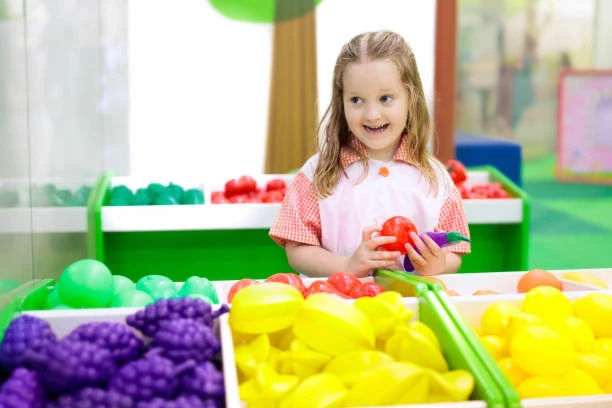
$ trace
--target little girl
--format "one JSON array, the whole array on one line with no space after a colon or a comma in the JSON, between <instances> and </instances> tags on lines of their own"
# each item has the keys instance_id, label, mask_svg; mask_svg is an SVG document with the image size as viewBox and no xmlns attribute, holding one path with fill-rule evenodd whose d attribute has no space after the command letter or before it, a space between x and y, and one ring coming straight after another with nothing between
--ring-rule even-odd
<instances>
[{"instance_id":1,"label":"little girl","mask_svg":"<svg viewBox=\"0 0 612 408\"><path fill-rule=\"evenodd\" d=\"M444 167L428 150L428 142L432 138L433 128L414 55L410 47L400 35L388 30L360 34L343 46L335 65L331 100L319 127L322 137L320 150L303 165L287 192L279 213L269 233L278 244L285 247L289 263L296 271L312 277L323 277L342 270L362 278L377 269L403 269L403 259L400 252L382 250L379 246L396 241L394 237L380 236L381 224L390 217L401 215L412 220L420 233L431 231L455 231L470 237L461 197ZM419 252L407 244L407 254L417 274L428 275L457 272L461 264L462 255L470 252L470 244L465 242L441 249L428 235L412 235Z\"/></svg>"}]
</instances>

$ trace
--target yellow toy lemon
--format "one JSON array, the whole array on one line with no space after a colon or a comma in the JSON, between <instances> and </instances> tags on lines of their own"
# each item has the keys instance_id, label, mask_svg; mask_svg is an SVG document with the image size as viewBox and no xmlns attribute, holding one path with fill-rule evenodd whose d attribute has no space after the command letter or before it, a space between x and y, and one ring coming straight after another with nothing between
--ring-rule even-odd
<instances>
[{"instance_id":1,"label":"yellow toy lemon","mask_svg":"<svg viewBox=\"0 0 612 408\"><path fill-rule=\"evenodd\" d=\"M608 288L607 284L595 275L583 272L567 272L563 274L562 273L561 278L568 280L574 281L580 283L596 286L603 288Z\"/></svg>"},{"instance_id":2,"label":"yellow toy lemon","mask_svg":"<svg viewBox=\"0 0 612 408\"><path fill-rule=\"evenodd\" d=\"M522 328L518 331L512 340L510 346L510 353L513 363L526 372L535 376L560 375L565 374L574 363L576 358L576 353L569 340L552 329L544 326L530 326Z\"/></svg>"},{"instance_id":3,"label":"yellow toy lemon","mask_svg":"<svg viewBox=\"0 0 612 408\"><path fill-rule=\"evenodd\" d=\"M498 336L490 335L484 335L480 339L485 347L491 354L495 360L498 360L509 355L509 351L508 342L504 339Z\"/></svg>"},{"instance_id":4,"label":"yellow toy lemon","mask_svg":"<svg viewBox=\"0 0 612 408\"><path fill-rule=\"evenodd\" d=\"M519 306L517 304L505 301L500 301L492 304L485 309L481 318L481 327L483 334L493 335L501 337L506 337L506 332L511 316L520 312Z\"/></svg>"},{"instance_id":5,"label":"yellow toy lemon","mask_svg":"<svg viewBox=\"0 0 612 408\"><path fill-rule=\"evenodd\" d=\"M594 333L590 326L585 323L582 319L574 316L571 316L560 322L561 323L556 327L558 332L568 337L577 351L580 353L587 353L591 351L595 345L596 338Z\"/></svg>"},{"instance_id":6,"label":"yellow toy lemon","mask_svg":"<svg viewBox=\"0 0 612 408\"><path fill-rule=\"evenodd\" d=\"M597 292L592 292L579 299L575 300L573 304L574 315L588 324L593 330L597 338L607 337L612 337L612 295L607 293Z\"/></svg>"},{"instance_id":7,"label":"yellow toy lemon","mask_svg":"<svg viewBox=\"0 0 612 408\"><path fill-rule=\"evenodd\" d=\"M240 333L255 334L270 333L282 330L290 326L295 322L296 316L304 301L303 295L295 288L287 284L276 282L265 282L260 284L244 287L234 296L229 314L229 323L232 330Z\"/></svg>"},{"instance_id":8,"label":"yellow toy lemon","mask_svg":"<svg viewBox=\"0 0 612 408\"><path fill-rule=\"evenodd\" d=\"M529 377L529 375L515 364L510 357L506 357L497 361L498 365L507 377L511 384L516 387Z\"/></svg>"},{"instance_id":9,"label":"yellow toy lemon","mask_svg":"<svg viewBox=\"0 0 612 408\"><path fill-rule=\"evenodd\" d=\"M612 361L605 357L594 353L589 353L585 354L579 354L575 366L591 376L603 390L612 378Z\"/></svg>"},{"instance_id":10,"label":"yellow toy lemon","mask_svg":"<svg viewBox=\"0 0 612 408\"><path fill-rule=\"evenodd\" d=\"M306 299L296 315L293 330L295 337L314 350L333 356L349 351L366 350L374 349L375 341L374 329L367 317L352 304L334 295L326 293L315 293Z\"/></svg>"},{"instance_id":11,"label":"yellow toy lemon","mask_svg":"<svg viewBox=\"0 0 612 408\"><path fill-rule=\"evenodd\" d=\"M547 324L556 325L561 321L572 315L572 304L562 291L551 286L538 286L528 291L525 295L521 308L522 311L528 313L538 316Z\"/></svg>"}]
</instances>

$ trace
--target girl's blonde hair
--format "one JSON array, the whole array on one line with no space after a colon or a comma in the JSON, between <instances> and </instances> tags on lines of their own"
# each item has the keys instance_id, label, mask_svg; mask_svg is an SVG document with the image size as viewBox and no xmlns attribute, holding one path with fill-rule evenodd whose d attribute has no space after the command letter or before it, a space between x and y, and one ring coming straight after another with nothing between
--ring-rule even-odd
<instances>
[{"instance_id":1,"label":"girl's blonde hair","mask_svg":"<svg viewBox=\"0 0 612 408\"><path fill-rule=\"evenodd\" d=\"M368 167L367 159L363 153L355 149L350 143L352 137L346 121L343 102L343 76L348 64L384 60L393 62L397 67L401 80L408 92L408 111L404 142L411 159L429 182L435 192L438 188L438 181L432 163L438 161L428 152L427 145L433 134L433 128L415 58L410 46L399 34L389 31L365 32L355 37L342 47L334 68L331 100L319 125L317 134L322 136L319 160L315 171L313 183L317 196L323 198L330 195L344 171L340 159L341 148L347 148L358 154L367 171Z\"/></svg>"}]
</instances>

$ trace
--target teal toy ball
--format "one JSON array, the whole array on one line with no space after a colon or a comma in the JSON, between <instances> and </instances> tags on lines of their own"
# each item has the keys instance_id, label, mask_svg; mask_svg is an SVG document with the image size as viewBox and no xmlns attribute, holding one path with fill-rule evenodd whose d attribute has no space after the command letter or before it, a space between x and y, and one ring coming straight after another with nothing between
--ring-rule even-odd
<instances>
[{"instance_id":1,"label":"teal toy ball","mask_svg":"<svg viewBox=\"0 0 612 408\"><path fill-rule=\"evenodd\" d=\"M190 189L185 191L183 195L183 199L182 203L186 205L189 205L204 204L204 199L202 191L197 189Z\"/></svg>"},{"instance_id":2,"label":"teal toy ball","mask_svg":"<svg viewBox=\"0 0 612 408\"><path fill-rule=\"evenodd\" d=\"M55 286L49 293L46 298L43 305L43 308L47 310L52 309L54 309L57 305L61 304L61 300L59 295L59 291L57 286Z\"/></svg>"},{"instance_id":3,"label":"teal toy ball","mask_svg":"<svg viewBox=\"0 0 612 408\"><path fill-rule=\"evenodd\" d=\"M218 302L214 302L212 299L205 295L197 293L193 293L186 296L186 297L203 300L211 305L216 303Z\"/></svg>"},{"instance_id":4,"label":"teal toy ball","mask_svg":"<svg viewBox=\"0 0 612 408\"><path fill-rule=\"evenodd\" d=\"M112 296L113 290L113 280L111 272L106 265L99 261L91 259L82 259L71 264L62 272L57 283L61 303L77 308L94 308L107 306Z\"/></svg>"},{"instance_id":5,"label":"teal toy ball","mask_svg":"<svg viewBox=\"0 0 612 408\"><path fill-rule=\"evenodd\" d=\"M178 296L183 297L196 294L203 295L208 298L214 303L218 303L218 298L217 293L211 281L204 277L195 276L191 276L184 282L179 291Z\"/></svg>"},{"instance_id":6,"label":"teal toy ball","mask_svg":"<svg viewBox=\"0 0 612 408\"><path fill-rule=\"evenodd\" d=\"M122 275L112 275L113 283L113 296L126 290L135 289L135 283L130 279Z\"/></svg>"},{"instance_id":7,"label":"teal toy ball","mask_svg":"<svg viewBox=\"0 0 612 408\"><path fill-rule=\"evenodd\" d=\"M134 288L125 290L113 296L111 300L110 307L144 307L154 302L154 299L150 295Z\"/></svg>"},{"instance_id":8,"label":"teal toy ball","mask_svg":"<svg viewBox=\"0 0 612 408\"><path fill-rule=\"evenodd\" d=\"M136 289L140 290L151 296L154 300L174 298L178 296L178 291L173 281L167 277L162 275L148 275L139 279L136 283Z\"/></svg>"}]
</instances>

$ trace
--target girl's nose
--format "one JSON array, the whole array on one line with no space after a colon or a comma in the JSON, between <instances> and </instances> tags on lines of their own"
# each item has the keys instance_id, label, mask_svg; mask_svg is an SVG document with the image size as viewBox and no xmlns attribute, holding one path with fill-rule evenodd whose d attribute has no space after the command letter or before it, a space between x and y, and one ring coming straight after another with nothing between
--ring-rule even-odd
<instances>
[{"instance_id":1,"label":"girl's nose","mask_svg":"<svg viewBox=\"0 0 612 408\"><path fill-rule=\"evenodd\" d=\"M375 121L379 119L380 118L380 114L378 109L375 105L371 104L367 104L365 108L365 119L369 121Z\"/></svg>"}]
</instances>

